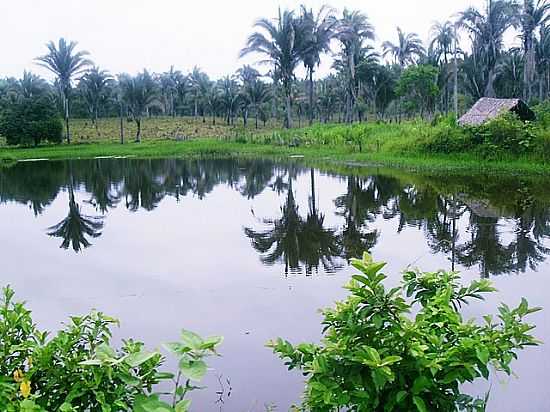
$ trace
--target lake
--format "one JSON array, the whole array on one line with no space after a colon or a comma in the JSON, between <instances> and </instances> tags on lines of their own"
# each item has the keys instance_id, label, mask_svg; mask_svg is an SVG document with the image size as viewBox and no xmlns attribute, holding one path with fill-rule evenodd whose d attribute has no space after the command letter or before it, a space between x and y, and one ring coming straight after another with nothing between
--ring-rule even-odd
<instances>
[{"instance_id":1,"label":"lake","mask_svg":"<svg viewBox=\"0 0 550 412\"><path fill-rule=\"evenodd\" d=\"M528 177L453 176L413 174L398 170L331 165L338 173L309 168L297 161L246 160L178 160L95 159L91 160L23 162L0 170L1 285L11 284L20 299L27 300L40 329L57 330L69 315L85 313L95 308L122 320L115 338L133 336L153 348L177 338L181 327L206 335L223 334L222 357L211 360L206 390L193 395L193 410L264 411L273 404L282 412L301 399L302 377L288 370L264 345L271 338L282 337L292 342L317 341L321 331L319 310L346 296L342 287L355 271L347 267L349 259L369 250L377 260L390 262L385 271L395 285L406 266L417 266L424 270L457 269L466 281L481 277L490 278L500 291L484 302L472 304L464 310L466 318L494 312L499 301L516 306L524 295L531 305L546 308L529 319L537 324L536 337L550 342L550 326L547 321L550 265L550 188L547 181ZM517 377L497 376L490 385L481 381L467 388L471 394L483 394L491 387L490 411L549 411L550 400L545 394L550 377L550 349L545 345L522 352L514 367Z\"/></svg>"}]
</instances>

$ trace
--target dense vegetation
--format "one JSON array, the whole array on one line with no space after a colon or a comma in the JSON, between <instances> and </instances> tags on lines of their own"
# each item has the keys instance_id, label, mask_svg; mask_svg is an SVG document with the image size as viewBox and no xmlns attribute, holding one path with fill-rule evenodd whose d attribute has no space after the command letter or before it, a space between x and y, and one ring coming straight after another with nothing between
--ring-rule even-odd
<instances>
[{"instance_id":1,"label":"dense vegetation","mask_svg":"<svg viewBox=\"0 0 550 412\"><path fill-rule=\"evenodd\" d=\"M134 76L127 74L114 75L93 65L87 52L77 50L77 43L60 39L58 43L48 42L46 54L37 58L37 63L49 69L57 77L53 85L26 71L20 80L9 78L0 81L0 113L22 99L47 98L65 120L66 138L70 142L70 117L89 118L97 136L104 134L125 141L124 119L133 120L136 141L142 138L142 118L153 116L192 116L196 122L223 122L231 126L241 117L243 127L259 127L269 121L281 123L289 127L307 118L309 122L399 121L419 117L431 119L438 113L461 112L481 96L520 97L531 103L546 101L550 92L550 27L548 23L549 5L546 0L488 0L485 9L470 8L458 14L457 20L434 24L431 39L425 45L415 33L407 33L398 28L396 41L385 41L380 52L372 46L375 32L366 14L358 10L344 10L340 13L326 6L316 12L303 6L298 11L280 10L276 19L259 19L241 54L259 54L269 65L269 71L262 73L250 66L244 66L235 73L214 81L197 67L186 75L173 67L163 73L150 73L146 70ZM330 51L335 55L332 73L325 78L314 79L321 57ZM509 30L516 30L523 47L505 50L503 36ZM100 117L120 117L118 129L101 130ZM306 69L306 79L297 79L296 74L300 64ZM33 142L46 137L41 131L33 131ZM22 143L11 139L8 143Z\"/></svg>"}]
</instances>

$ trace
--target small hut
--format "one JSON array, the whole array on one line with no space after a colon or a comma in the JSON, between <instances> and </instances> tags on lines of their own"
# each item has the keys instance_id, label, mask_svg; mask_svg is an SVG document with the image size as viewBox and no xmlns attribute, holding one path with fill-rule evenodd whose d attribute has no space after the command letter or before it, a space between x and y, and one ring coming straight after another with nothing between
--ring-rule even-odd
<instances>
[{"instance_id":1,"label":"small hut","mask_svg":"<svg viewBox=\"0 0 550 412\"><path fill-rule=\"evenodd\" d=\"M505 113L512 112L518 115L521 120L526 121L535 120L535 113L530 109L526 103L519 99L503 99L482 97L484 98L479 99L469 111L459 119L459 124L462 126L476 126L485 123L485 122Z\"/></svg>"}]
</instances>

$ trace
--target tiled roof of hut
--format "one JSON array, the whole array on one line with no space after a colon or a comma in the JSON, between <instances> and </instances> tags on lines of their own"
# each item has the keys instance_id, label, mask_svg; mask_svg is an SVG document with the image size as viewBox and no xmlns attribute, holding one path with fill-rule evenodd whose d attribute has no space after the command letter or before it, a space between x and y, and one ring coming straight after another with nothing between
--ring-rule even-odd
<instances>
[{"instance_id":1,"label":"tiled roof of hut","mask_svg":"<svg viewBox=\"0 0 550 412\"><path fill-rule=\"evenodd\" d=\"M535 115L521 99L503 99L483 97L477 101L471 109L463 116L459 120L459 125L479 125L504 113L510 111L515 112L523 120L534 120Z\"/></svg>"}]
</instances>

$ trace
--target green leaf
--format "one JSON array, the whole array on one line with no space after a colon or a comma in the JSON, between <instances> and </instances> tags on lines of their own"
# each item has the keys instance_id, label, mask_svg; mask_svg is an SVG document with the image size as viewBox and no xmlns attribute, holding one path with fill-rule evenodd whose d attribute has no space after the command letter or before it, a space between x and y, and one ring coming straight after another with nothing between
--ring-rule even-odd
<instances>
[{"instance_id":1,"label":"green leaf","mask_svg":"<svg viewBox=\"0 0 550 412\"><path fill-rule=\"evenodd\" d=\"M376 349L369 347L365 347L365 351L367 354L370 360L379 364L381 360L378 352Z\"/></svg>"},{"instance_id":2,"label":"green leaf","mask_svg":"<svg viewBox=\"0 0 550 412\"><path fill-rule=\"evenodd\" d=\"M95 352L95 355L98 360L105 361L112 361L117 360L117 356L114 350L108 345L104 343L98 346Z\"/></svg>"},{"instance_id":3,"label":"green leaf","mask_svg":"<svg viewBox=\"0 0 550 412\"><path fill-rule=\"evenodd\" d=\"M428 412L428 410L424 401L421 397L417 396L413 396L413 402L417 408L418 412Z\"/></svg>"},{"instance_id":4,"label":"green leaf","mask_svg":"<svg viewBox=\"0 0 550 412\"><path fill-rule=\"evenodd\" d=\"M128 355L125 360L126 364L133 368L137 367L150 360L158 356L160 354L157 352L150 352L142 351L138 353L133 353Z\"/></svg>"},{"instance_id":5,"label":"green leaf","mask_svg":"<svg viewBox=\"0 0 550 412\"><path fill-rule=\"evenodd\" d=\"M385 366L393 364L402 360L403 359L399 356L389 356L385 358L384 358L380 364L380 366Z\"/></svg>"},{"instance_id":6,"label":"green leaf","mask_svg":"<svg viewBox=\"0 0 550 412\"><path fill-rule=\"evenodd\" d=\"M487 364L488 363L490 354L487 348L485 347L477 347L476 349L476 353L477 357L483 364Z\"/></svg>"},{"instance_id":7,"label":"green leaf","mask_svg":"<svg viewBox=\"0 0 550 412\"><path fill-rule=\"evenodd\" d=\"M193 332L185 330L182 330L181 335L181 340L183 344L194 349L199 349L200 347L203 343L203 339L197 334Z\"/></svg>"},{"instance_id":8,"label":"green leaf","mask_svg":"<svg viewBox=\"0 0 550 412\"><path fill-rule=\"evenodd\" d=\"M203 378L207 371L207 367L206 363L202 360L192 360L182 359L179 364L179 368L183 375L192 380L199 381Z\"/></svg>"},{"instance_id":9,"label":"green leaf","mask_svg":"<svg viewBox=\"0 0 550 412\"><path fill-rule=\"evenodd\" d=\"M396 401L398 404L402 403L407 396L409 394L405 391L401 391L397 393L395 397Z\"/></svg>"},{"instance_id":10,"label":"green leaf","mask_svg":"<svg viewBox=\"0 0 550 412\"><path fill-rule=\"evenodd\" d=\"M431 381L425 376L418 376L420 377L416 378L413 384L412 391L415 395L419 394L426 389L431 385Z\"/></svg>"},{"instance_id":11,"label":"green leaf","mask_svg":"<svg viewBox=\"0 0 550 412\"><path fill-rule=\"evenodd\" d=\"M164 402L159 399L158 395L145 396L143 395L138 395L135 400L134 405L133 412L173 412L173 409L168 404Z\"/></svg>"},{"instance_id":12,"label":"green leaf","mask_svg":"<svg viewBox=\"0 0 550 412\"><path fill-rule=\"evenodd\" d=\"M223 342L224 338L221 336L213 336L205 339L201 345L200 344L200 349L205 350L213 350Z\"/></svg>"},{"instance_id":13,"label":"green leaf","mask_svg":"<svg viewBox=\"0 0 550 412\"><path fill-rule=\"evenodd\" d=\"M175 408L175 412L187 412L189 409L191 402L191 400L182 400L176 404Z\"/></svg>"}]
</instances>

